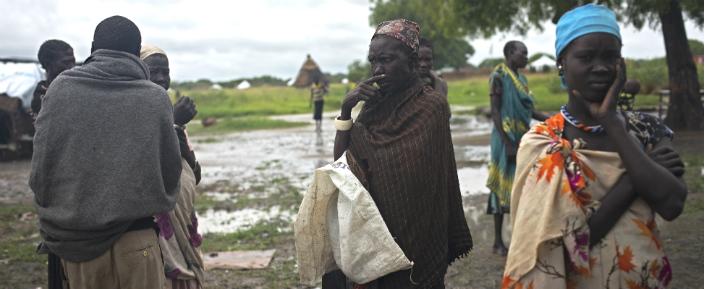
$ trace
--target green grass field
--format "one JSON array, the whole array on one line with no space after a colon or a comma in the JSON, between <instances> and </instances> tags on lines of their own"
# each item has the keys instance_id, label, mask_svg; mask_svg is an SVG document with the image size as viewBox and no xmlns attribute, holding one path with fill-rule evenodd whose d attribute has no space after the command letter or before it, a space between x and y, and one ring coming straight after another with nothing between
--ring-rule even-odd
<instances>
[{"instance_id":1,"label":"green grass field","mask_svg":"<svg viewBox=\"0 0 705 289\"><path fill-rule=\"evenodd\" d=\"M529 82L529 86L534 96L537 109L543 111L557 111L561 105L565 104L568 97L567 92L561 89L558 77L553 74L528 74L527 78ZM468 79L452 81L448 82L449 90L449 101L451 105L465 105L479 107L485 107L489 106L489 83L487 78L481 78L477 77ZM658 95L637 95L635 103L637 107L655 107L658 103Z\"/></svg>"},{"instance_id":2,"label":"green grass field","mask_svg":"<svg viewBox=\"0 0 705 289\"><path fill-rule=\"evenodd\" d=\"M245 90L228 89L216 90L207 89L195 90L182 90L180 94L192 97L197 105L198 113L197 118L214 117L221 119L218 124L211 128L204 128L199 124L190 124L190 133L218 132L289 127L303 124L294 124L269 119L265 116L288 114L310 113L312 109L309 99L310 94L308 89L299 89L291 87L275 87L265 86L252 88ZM449 102L453 105L457 105L477 107L489 107L489 88L487 78L480 77L449 81ZM560 106L566 102L567 94L559 88L558 78L553 74L529 74L527 76L538 109L542 111L557 111ZM345 86L341 84L332 84L324 106L324 111L334 111L338 110L345 93ZM658 103L658 95L637 95L636 106L654 108Z\"/></svg>"},{"instance_id":3,"label":"green grass field","mask_svg":"<svg viewBox=\"0 0 705 289\"><path fill-rule=\"evenodd\" d=\"M193 98L197 106L198 118L213 117L219 118L228 117L257 116L263 116L306 113L312 111L309 99L310 95L309 90L290 87L278 87L265 86L252 88L245 90L230 89L214 90L209 89L199 90L181 90L181 94ZM329 111L339 109L344 92L345 93L343 84L333 84L325 103L325 110Z\"/></svg>"}]
</instances>

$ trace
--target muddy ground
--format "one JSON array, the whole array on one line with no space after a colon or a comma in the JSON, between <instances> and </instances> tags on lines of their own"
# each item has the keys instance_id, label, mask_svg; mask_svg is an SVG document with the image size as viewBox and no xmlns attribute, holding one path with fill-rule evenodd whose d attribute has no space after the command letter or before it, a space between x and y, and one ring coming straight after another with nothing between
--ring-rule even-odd
<instances>
[{"instance_id":1,"label":"muddy ground","mask_svg":"<svg viewBox=\"0 0 705 289\"><path fill-rule=\"evenodd\" d=\"M203 252L231 250L277 249L274 258L268 269L239 271L231 270L213 270L207 272L206 288L309 288L298 284L293 237L290 224L295 216L302 194L310 182L312 170L331 161L334 134L332 122L324 123L325 130L319 134L315 133L312 126L282 130L255 131L224 135L201 136L192 140L198 157L203 167L203 181L198 188L200 193L197 204L200 221L200 231L205 234ZM466 215L476 246L470 255L451 266L446 277L447 288L499 288L504 259L491 253L492 233L492 217L484 214L488 192L484 186L490 127L486 119L457 114L452 120L453 136ZM32 195L27 183L30 166L28 161L0 163L0 281L0 287L17 289L46 287L46 257L34 254L34 248L39 240L32 205ZM684 214L674 222L662 224L662 236L673 267L673 288L703 288L703 191L702 187L703 139L702 133L680 134L675 142L691 169L687 177L691 191ZM280 117L286 120L308 121L307 115Z\"/></svg>"}]
</instances>

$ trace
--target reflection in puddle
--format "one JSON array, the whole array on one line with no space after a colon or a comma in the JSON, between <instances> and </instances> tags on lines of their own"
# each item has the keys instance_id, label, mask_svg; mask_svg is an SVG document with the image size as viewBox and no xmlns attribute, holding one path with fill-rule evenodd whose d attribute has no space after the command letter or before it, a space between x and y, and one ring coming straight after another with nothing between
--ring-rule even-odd
<instances>
[{"instance_id":1,"label":"reflection in puddle","mask_svg":"<svg viewBox=\"0 0 705 289\"><path fill-rule=\"evenodd\" d=\"M255 183L268 183L269 178L276 177L286 180L296 187L304 190L310 181L311 173L317 168L331 161L334 133L332 128L317 135L313 130L300 129L257 131L241 133L219 137L218 142L208 143L196 143L194 148L202 168L204 184L212 184L219 181L225 181L238 184L242 189L246 190L254 184L242 180L259 180Z\"/></svg>"},{"instance_id":2,"label":"reflection in puddle","mask_svg":"<svg viewBox=\"0 0 705 289\"><path fill-rule=\"evenodd\" d=\"M316 133L313 126L276 130L251 131L224 135L208 136L206 141L199 141L199 137L194 138L193 144L196 155L202 167L202 183L199 187L216 185L205 194L216 202L236 202L238 197L244 192L248 198L268 199L281 190L282 185L290 186L299 193L303 193L311 182L314 170L332 161L335 131L331 117L324 117L323 132ZM485 186L489 153L488 136L492 126L486 118L464 115L453 116L451 127L461 192L465 196L489 193ZM246 229L258 223L281 219L290 222L296 212L288 209L282 210L274 203L272 208L263 210L251 208L233 211L207 209L200 217L200 230L204 233L225 233ZM310 114L293 116L282 116L277 118L292 121L310 121ZM479 219L484 210L484 202L479 214L467 210L469 219Z\"/></svg>"},{"instance_id":3,"label":"reflection in puddle","mask_svg":"<svg viewBox=\"0 0 705 289\"><path fill-rule=\"evenodd\" d=\"M490 156L490 146L468 145L454 145L455 158L459 168L464 167L468 165L476 165L485 164L489 162Z\"/></svg>"},{"instance_id":4,"label":"reflection in puddle","mask_svg":"<svg viewBox=\"0 0 705 289\"><path fill-rule=\"evenodd\" d=\"M482 196L474 195L464 195L463 200L463 206L467 222L472 234L473 239L477 242L481 240L487 240L491 232L487 232L487 230L477 230L475 229L483 227L480 223L482 217L486 216L486 205L487 195Z\"/></svg>"},{"instance_id":5,"label":"reflection in puddle","mask_svg":"<svg viewBox=\"0 0 705 289\"><path fill-rule=\"evenodd\" d=\"M487 165L483 165L479 167L467 167L458 169L458 176L460 189L463 196L482 194L488 194L490 190L485 186L488 175Z\"/></svg>"},{"instance_id":6,"label":"reflection in puddle","mask_svg":"<svg viewBox=\"0 0 705 289\"><path fill-rule=\"evenodd\" d=\"M273 206L268 211L248 208L234 211L216 210L210 209L198 215L199 223L199 231L201 234L216 233L228 233L246 230L259 223L276 220L281 220L292 223L294 214L290 211L286 210L281 210L279 206Z\"/></svg>"},{"instance_id":7,"label":"reflection in puddle","mask_svg":"<svg viewBox=\"0 0 705 289\"><path fill-rule=\"evenodd\" d=\"M487 201L489 197L489 194L482 194L480 195L468 195L463 197L463 205L467 222L472 234L473 239L476 241L476 244L490 244L493 242L494 234L491 216L487 214ZM508 242L511 238L511 221L508 214L504 216L502 231L503 241ZM480 223L485 222L485 225Z\"/></svg>"}]
</instances>

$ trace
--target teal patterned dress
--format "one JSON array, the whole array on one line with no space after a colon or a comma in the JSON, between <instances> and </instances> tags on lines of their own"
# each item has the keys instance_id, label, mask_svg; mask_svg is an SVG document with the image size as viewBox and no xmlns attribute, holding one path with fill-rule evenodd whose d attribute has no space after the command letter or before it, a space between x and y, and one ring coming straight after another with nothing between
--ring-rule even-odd
<instances>
[{"instance_id":1,"label":"teal patterned dress","mask_svg":"<svg viewBox=\"0 0 705 289\"><path fill-rule=\"evenodd\" d=\"M517 148L522 137L529 129L534 106L533 99L529 90L527 79L521 74L516 74L503 63L495 68L490 77L490 88L496 76L501 79L503 92L500 112L503 129L510 140ZM516 165L515 160L509 160L499 129L494 126L491 136L491 157L489 165L489 176L486 184L490 191L487 214L501 214L509 212L510 197Z\"/></svg>"}]
</instances>

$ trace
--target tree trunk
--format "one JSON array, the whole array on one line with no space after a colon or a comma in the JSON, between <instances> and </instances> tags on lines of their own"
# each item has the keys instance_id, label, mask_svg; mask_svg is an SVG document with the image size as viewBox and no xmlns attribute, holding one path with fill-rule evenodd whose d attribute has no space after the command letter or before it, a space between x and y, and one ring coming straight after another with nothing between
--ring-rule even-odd
<instances>
[{"instance_id":1,"label":"tree trunk","mask_svg":"<svg viewBox=\"0 0 705 289\"><path fill-rule=\"evenodd\" d=\"M700 98L698 76L694 61L688 44L681 7L678 0L670 0L669 11L662 11L659 15L661 21L663 36L665 44L669 76L670 97L667 115L665 122L670 127L675 130L683 130L687 129L698 130L703 130L703 104Z\"/></svg>"}]
</instances>

